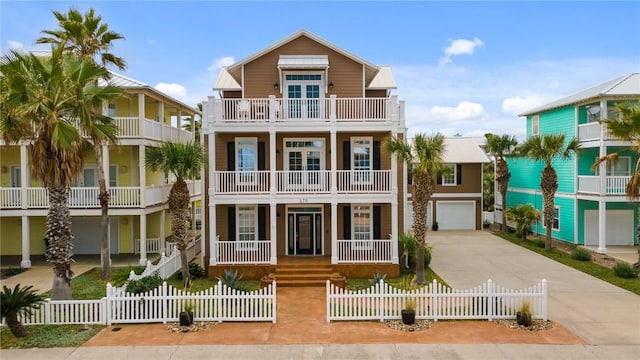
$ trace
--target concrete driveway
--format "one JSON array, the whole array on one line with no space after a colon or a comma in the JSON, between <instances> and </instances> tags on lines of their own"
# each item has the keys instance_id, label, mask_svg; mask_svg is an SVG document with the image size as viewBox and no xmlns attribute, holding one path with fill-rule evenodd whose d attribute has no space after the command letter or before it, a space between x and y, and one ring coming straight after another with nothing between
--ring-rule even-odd
<instances>
[{"instance_id":1,"label":"concrete driveway","mask_svg":"<svg viewBox=\"0 0 640 360\"><path fill-rule=\"evenodd\" d=\"M462 289L476 286L490 278L499 285L516 289L532 286L544 278L548 280L548 311L549 319L560 323L580 337L589 344L598 345L640 345L640 296L590 276L506 241L486 231L429 231L426 239L432 246L433 259L431 265L434 271L444 278L453 288Z\"/></svg>"}]
</instances>

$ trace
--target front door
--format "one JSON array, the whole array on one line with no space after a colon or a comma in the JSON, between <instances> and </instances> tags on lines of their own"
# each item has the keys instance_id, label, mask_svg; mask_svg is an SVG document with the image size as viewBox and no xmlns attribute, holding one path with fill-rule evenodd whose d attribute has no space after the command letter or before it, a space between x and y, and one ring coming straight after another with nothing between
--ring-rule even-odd
<instances>
[{"instance_id":1,"label":"front door","mask_svg":"<svg viewBox=\"0 0 640 360\"><path fill-rule=\"evenodd\" d=\"M285 91L286 100L285 104L287 113L289 118L300 119L315 119L323 117L321 97L323 93L322 75L318 74L290 74L285 76L286 86Z\"/></svg>"},{"instance_id":2,"label":"front door","mask_svg":"<svg viewBox=\"0 0 640 360\"><path fill-rule=\"evenodd\" d=\"M290 208L288 215L288 244L287 251L288 255L322 255L322 217L321 208Z\"/></svg>"}]
</instances>

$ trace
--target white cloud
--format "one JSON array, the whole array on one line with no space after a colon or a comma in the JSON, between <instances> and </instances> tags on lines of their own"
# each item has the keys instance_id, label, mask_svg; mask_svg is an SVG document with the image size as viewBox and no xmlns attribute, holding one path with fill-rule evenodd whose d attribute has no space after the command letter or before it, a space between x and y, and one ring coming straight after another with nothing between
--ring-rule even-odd
<instances>
[{"instance_id":1,"label":"white cloud","mask_svg":"<svg viewBox=\"0 0 640 360\"><path fill-rule=\"evenodd\" d=\"M165 83L159 82L155 87L155 89L164 93L179 100L184 101L187 97L187 89L183 86L179 84L173 83Z\"/></svg>"},{"instance_id":2,"label":"white cloud","mask_svg":"<svg viewBox=\"0 0 640 360\"><path fill-rule=\"evenodd\" d=\"M531 95L533 96L513 97L504 99L502 106L502 112L516 115L542 105L550 101L545 96L537 95Z\"/></svg>"},{"instance_id":3,"label":"white cloud","mask_svg":"<svg viewBox=\"0 0 640 360\"><path fill-rule=\"evenodd\" d=\"M462 122L480 118L485 114L482 104L464 101L459 103L456 107L452 107L434 106L431 110L431 114L433 121L441 122L445 122L449 124Z\"/></svg>"},{"instance_id":4,"label":"white cloud","mask_svg":"<svg viewBox=\"0 0 640 360\"><path fill-rule=\"evenodd\" d=\"M476 37L472 40L462 39L452 40L450 46L444 49L445 56L439 60L440 67L453 62L451 59L453 56L464 55L472 55L477 47L484 45L484 42Z\"/></svg>"},{"instance_id":5,"label":"white cloud","mask_svg":"<svg viewBox=\"0 0 640 360\"><path fill-rule=\"evenodd\" d=\"M222 67L231 65L231 64L235 63L234 57L231 56L227 57L215 58L212 63L207 69L211 74L214 74L222 68Z\"/></svg>"},{"instance_id":6,"label":"white cloud","mask_svg":"<svg viewBox=\"0 0 640 360\"><path fill-rule=\"evenodd\" d=\"M10 50L20 51L24 50L24 45L21 43L17 41L12 40L8 40L7 42Z\"/></svg>"}]
</instances>

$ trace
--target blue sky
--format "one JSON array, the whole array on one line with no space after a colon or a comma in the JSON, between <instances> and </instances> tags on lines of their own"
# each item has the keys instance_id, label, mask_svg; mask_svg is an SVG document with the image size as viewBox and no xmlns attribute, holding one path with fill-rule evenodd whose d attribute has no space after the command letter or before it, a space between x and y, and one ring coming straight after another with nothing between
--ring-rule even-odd
<instances>
[{"instance_id":1,"label":"blue sky","mask_svg":"<svg viewBox=\"0 0 640 360\"><path fill-rule=\"evenodd\" d=\"M220 67L242 59L301 29L305 29L371 63L391 66L398 86L394 93L406 102L406 118L410 134L418 132L481 137L485 132L505 133L524 138L524 119L516 115L521 112L625 74L640 71L640 2L606 1L519 2L354 1L98 1L86 2L1 0L0 5L0 49L4 54L11 48L29 50L45 48L34 44L42 29L54 29L58 26L51 10L66 11L73 5L83 11L93 6L111 28L127 38L116 42L112 52L126 59L128 66L125 75L157 88L193 106L214 93L211 89Z\"/></svg>"}]
</instances>

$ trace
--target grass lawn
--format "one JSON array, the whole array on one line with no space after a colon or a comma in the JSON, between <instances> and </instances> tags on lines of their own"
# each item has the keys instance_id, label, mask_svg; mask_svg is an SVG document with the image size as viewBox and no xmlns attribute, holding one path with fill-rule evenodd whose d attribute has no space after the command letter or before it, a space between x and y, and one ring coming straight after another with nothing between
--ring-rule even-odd
<instances>
[{"instance_id":1,"label":"grass lawn","mask_svg":"<svg viewBox=\"0 0 640 360\"><path fill-rule=\"evenodd\" d=\"M373 285L371 279L353 278L355 279L347 279L347 289L352 290L360 290L369 288ZM403 269L399 278L386 278L384 281L390 285L396 287L401 287L402 279L405 277L409 276L413 277L413 273L409 270ZM441 278L430 268L426 268L424 276L425 276L425 285L431 283L434 279L445 286L449 287L449 285Z\"/></svg>"},{"instance_id":2,"label":"grass lawn","mask_svg":"<svg viewBox=\"0 0 640 360\"><path fill-rule=\"evenodd\" d=\"M627 290L636 294L640 295L640 278L630 279L621 278L615 275L613 270L590 261L580 261L572 258L571 255L555 249L549 252L539 247L532 241L528 241L524 242L519 238L513 235L496 232L494 234L508 241L568 266Z\"/></svg>"},{"instance_id":3,"label":"grass lawn","mask_svg":"<svg viewBox=\"0 0 640 360\"><path fill-rule=\"evenodd\" d=\"M99 325L32 325L26 327L30 335L24 338L15 338L6 326L0 327L0 348L5 349L30 348L72 347L78 347L84 343L99 332L105 326Z\"/></svg>"}]
</instances>

